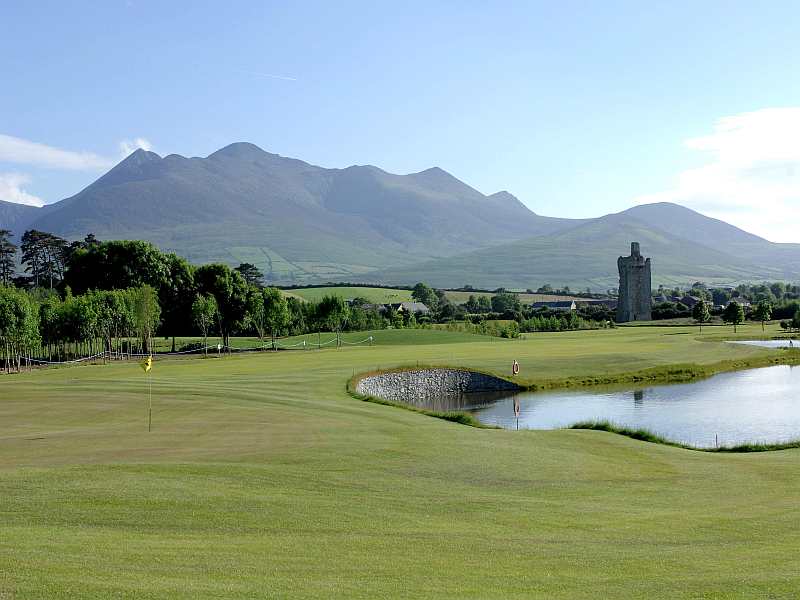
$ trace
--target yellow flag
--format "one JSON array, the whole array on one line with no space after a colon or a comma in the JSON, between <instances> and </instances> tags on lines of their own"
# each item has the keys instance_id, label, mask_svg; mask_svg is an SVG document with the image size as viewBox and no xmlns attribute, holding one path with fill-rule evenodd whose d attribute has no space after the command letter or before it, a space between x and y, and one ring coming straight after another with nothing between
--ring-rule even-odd
<instances>
[{"instance_id":1,"label":"yellow flag","mask_svg":"<svg viewBox=\"0 0 800 600\"><path fill-rule=\"evenodd\" d=\"M148 356L141 364L141 366L144 372L147 373L151 370L152 366L152 356Z\"/></svg>"}]
</instances>

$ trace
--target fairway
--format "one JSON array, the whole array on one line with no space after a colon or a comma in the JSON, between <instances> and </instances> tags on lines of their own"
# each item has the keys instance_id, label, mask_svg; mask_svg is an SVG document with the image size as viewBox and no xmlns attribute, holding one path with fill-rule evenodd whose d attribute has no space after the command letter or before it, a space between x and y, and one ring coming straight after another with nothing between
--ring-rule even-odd
<instances>
[{"instance_id":1,"label":"fairway","mask_svg":"<svg viewBox=\"0 0 800 600\"><path fill-rule=\"evenodd\" d=\"M147 380L136 362L47 369L0 379L0 598L532 598L795 598L800 582L796 551L800 544L800 451L719 455L660 446L597 431L514 431L477 429L349 397L344 386L353 373L418 363L476 367L508 376L512 360L519 360L523 382L611 376L653 367L755 360L779 354L759 348L723 343L731 328L640 327L534 335L520 341L427 330L373 332L375 345L288 352L257 352L220 358L158 358L153 368L153 433L147 434ZM762 337L760 325L739 327L740 339Z\"/></svg>"}]
</instances>

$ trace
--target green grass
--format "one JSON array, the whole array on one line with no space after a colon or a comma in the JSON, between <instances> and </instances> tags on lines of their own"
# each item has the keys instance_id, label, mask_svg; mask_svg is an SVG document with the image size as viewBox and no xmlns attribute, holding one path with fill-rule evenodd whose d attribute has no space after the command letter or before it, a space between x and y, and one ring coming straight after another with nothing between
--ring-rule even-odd
<instances>
[{"instance_id":1,"label":"green grass","mask_svg":"<svg viewBox=\"0 0 800 600\"><path fill-rule=\"evenodd\" d=\"M800 450L748 453L697 453L600 431L570 430L520 432L475 428L350 397L345 384L355 373L417 363L471 367L508 375L512 359L521 362L523 383L601 378L688 362L701 367L757 361L780 353L706 340L695 331L646 327L536 335L513 341L461 337L434 344L436 331L392 331L376 346L301 352L256 353L219 359L157 359L153 371L154 431L146 434L147 381L136 363L51 369L0 378L0 595L15 598L332 598L795 598L800 581L795 552L800 543ZM737 336L750 338L761 326L745 326Z\"/></svg>"},{"instance_id":2,"label":"green grass","mask_svg":"<svg viewBox=\"0 0 800 600\"><path fill-rule=\"evenodd\" d=\"M493 342L503 341L496 337L475 335L459 331L451 331L441 332L429 329L387 329L381 330L342 333L340 337L345 345L364 343L369 337L373 337L373 345L442 345L462 343L474 343L478 341ZM337 337L334 333L322 332L319 336L315 333L280 338L276 340L277 345L283 347L297 344L305 340L308 349L315 349L318 343L330 347ZM270 344L270 339L266 338L263 342L256 337L232 337L229 344L235 349L256 349ZM155 352L170 352L172 343L172 338L157 338L153 341ZM175 345L178 350L184 345L202 343L202 337L178 337ZM222 341L217 337L209 337L206 344L213 347Z\"/></svg>"}]
</instances>

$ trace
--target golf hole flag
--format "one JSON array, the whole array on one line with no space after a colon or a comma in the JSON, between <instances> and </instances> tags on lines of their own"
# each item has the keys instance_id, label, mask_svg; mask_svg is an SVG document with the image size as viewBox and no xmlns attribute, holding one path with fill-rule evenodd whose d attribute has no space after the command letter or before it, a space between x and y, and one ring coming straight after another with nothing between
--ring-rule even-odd
<instances>
[{"instance_id":1,"label":"golf hole flag","mask_svg":"<svg viewBox=\"0 0 800 600\"><path fill-rule=\"evenodd\" d=\"M149 373L152 367L152 356L148 356L141 364L142 369L145 373Z\"/></svg>"}]
</instances>

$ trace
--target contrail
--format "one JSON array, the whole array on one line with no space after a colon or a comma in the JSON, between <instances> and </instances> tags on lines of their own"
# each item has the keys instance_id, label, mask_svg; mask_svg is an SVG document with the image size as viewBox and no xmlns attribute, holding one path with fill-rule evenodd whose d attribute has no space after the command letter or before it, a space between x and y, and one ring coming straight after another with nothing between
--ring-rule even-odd
<instances>
[{"instance_id":1,"label":"contrail","mask_svg":"<svg viewBox=\"0 0 800 600\"><path fill-rule=\"evenodd\" d=\"M262 77L270 78L288 81L298 81L298 79L294 77L278 75L247 70L241 70L242 72Z\"/></svg>"}]
</instances>

